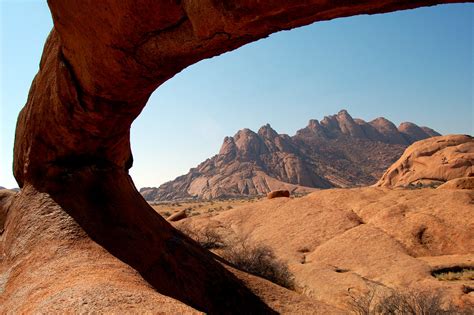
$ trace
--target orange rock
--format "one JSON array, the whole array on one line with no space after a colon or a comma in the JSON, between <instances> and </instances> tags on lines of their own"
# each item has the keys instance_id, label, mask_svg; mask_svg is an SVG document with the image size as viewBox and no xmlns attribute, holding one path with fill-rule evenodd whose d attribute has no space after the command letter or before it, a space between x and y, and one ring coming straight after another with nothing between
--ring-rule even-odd
<instances>
[{"instance_id":1,"label":"orange rock","mask_svg":"<svg viewBox=\"0 0 474 315\"><path fill-rule=\"evenodd\" d=\"M275 190L277 191L273 191L267 194L267 198L270 199L276 198L283 197L289 198L290 196L290 192L287 190Z\"/></svg>"},{"instance_id":2,"label":"orange rock","mask_svg":"<svg viewBox=\"0 0 474 315\"><path fill-rule=\"evenodd\" d=\"M248 204L210 216L193 216L186 221L197 229L209 226L220 226L220 232L229 236L245 237L252 242L269 246L278 258L287 262L297 285L305 295L334 306L346 308L348 288L364 290L372 283L382 289L387 287L399 290L409 288L424 290L441 291L446 300L474 303L474 296L462 292L463 285L472 286L469 280L461 281L439 281L431 275L432 270L455 266L473 266L474 224L472 217L474 190L416 189L392 189L374 187L319 190L301 198L264 200Z\"/></svg>"},{"instance_id":3,"label":"orange rock","mask_svg":"<svg viewBox=\"0 0 474 315\"><path fill-rule=\"evenodd\" d=\"M172 222L180 221L181 220L187 218L187 215L186 210L182 210L178 212L174 214L173 214L167 218L167 221Z\"/></svg>"},{"instance_id":4,"label":"orange rock","mask_svg":"<svg viewBox=\"0 0 474 315\"><path fill-rule=\"evenodd\" d=\"M394 163L384 174L375 186L386 187L394 187L423 186L438 185L457 178L474 176L474 138L468 135L449 135L445 136L435 137L416 142L407 149L397 162Z\"/></svg>"},{"instance_id":5,"label":"orange rock","mask_svg":"<svg viewBox=\"0 0 474 315\"><path fill-rule=\"evenodd\" d=\"M461 177L463 178L459 178L453 179L437 187L437 189L467 189L474 190L474 177Z\"/></svg>"}]
</instances>

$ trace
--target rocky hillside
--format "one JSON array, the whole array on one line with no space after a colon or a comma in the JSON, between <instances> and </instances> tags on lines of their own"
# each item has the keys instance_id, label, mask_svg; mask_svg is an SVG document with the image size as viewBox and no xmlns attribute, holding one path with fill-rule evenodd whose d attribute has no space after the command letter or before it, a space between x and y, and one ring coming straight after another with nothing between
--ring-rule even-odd
<instances>
[{"instance_id":1,"label":"rocky hillside","mask_svg":"<svg viewBox=\"0 0 474 315\"><path fill-rule=\"evenodd\" d=\"M397 128L393 123L382 117L369 122L359 119L353 119L347 111L341 110L337 115L327 116L322 121L310 120L308 125L291 137L285 134L279 134L267 124L259 129L257 133L249 129L240 130L232 137L226 137L218 154L190 170L188 174L179 177L156 188L144 188L140 191L148 201L193 198L209 199L223 197L248 196L263 194L276 189L287 189L295 193L309 192L317 188L346 187L373 185L386 169L401 156L406 147L415 141L439 135L436 131L426 127L420 127L412 123L403 123Z\"/></svg>"}]
</instances>

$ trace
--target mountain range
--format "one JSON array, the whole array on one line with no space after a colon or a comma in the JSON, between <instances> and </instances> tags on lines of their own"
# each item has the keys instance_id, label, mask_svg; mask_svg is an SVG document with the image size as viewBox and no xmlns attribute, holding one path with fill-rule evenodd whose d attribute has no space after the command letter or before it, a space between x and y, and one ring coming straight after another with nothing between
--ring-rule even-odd
<instances>
[{"instance_id":1,"label":"mountain range","mask_svg":"<svg viewBox=\"0 0 474 315\"><path fill-rule=\"evenodd\" d=\"M261 195L277 189L287 189L294 193L305 193L318 188L367 186L375 183L387 168L401 156L407 146L416 141L441 135L429 127L420 127L413 123L403 122L398 128L387 119L380 117L368 122L361 119L353 119L346 110L341 110L338 114L324 117L321 121L311 119L306 127L297 131L294 136L279 134L268 124L263 126L256 132L249 129L241 129L232 137L226 137L218 154L206 160L185 174L156 188L148 187L139 190L147 201L159 201L181 199L210 199Z\"/></svg>"}]
</instances>

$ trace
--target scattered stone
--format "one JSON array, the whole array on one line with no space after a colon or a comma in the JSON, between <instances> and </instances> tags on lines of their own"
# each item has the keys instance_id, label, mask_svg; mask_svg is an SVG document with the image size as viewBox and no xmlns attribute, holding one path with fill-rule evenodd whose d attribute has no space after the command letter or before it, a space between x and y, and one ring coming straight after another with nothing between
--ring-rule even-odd
<instances>
[{"instance_id":1,"label":"scattered stone","mask_svg":"<svg viewBox=\"0 0 474 315\"><path fill-rule=\"evenodd\" d=\"M275 190L277 191L273 191L267 194L267 198L270 199L278 198L283 197L289 198L290 196L290 192L287 190Z\"/></svg>"},{"instance_id":2,"label":"scattered stone","mask_svg":"<svg viewBox=\"0 0 474 315\"><path fill-rule=\"evenodd\" d=\"M178 212L174 214L173 214L167 218L167 221L172 222L174 222L179 221L188 217L186 210L182 210Z\"/></svg>"}]
</instances>

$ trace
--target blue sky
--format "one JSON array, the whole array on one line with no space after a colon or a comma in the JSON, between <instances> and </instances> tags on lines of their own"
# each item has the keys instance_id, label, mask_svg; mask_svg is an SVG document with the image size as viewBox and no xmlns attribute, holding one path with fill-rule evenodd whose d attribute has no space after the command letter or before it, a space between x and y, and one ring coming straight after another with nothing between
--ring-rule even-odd
<instances>
[{"instance_id":1,"label":"blue sky","mask_svg":"<svg viewBox=\"0 0 474 315\"><path fill-rule=\"evenodd\" d=\"M369 120L383 115L397 124L405 120L432 127L443 134L456 133L474 134L473 97L473 4L455 4L370 16L359 16L318 23L294 30L281 32L232 52L201 62L186 69L160 87L152 96L147 106L132 127L132 146L135 162L131 172L137 187L155 186L185 173L200 162L217 153L224 137L246 127L256 130L268 122L279 132L292 135L312 118L320 119L345 107L352 116ZM51 18L45 1L0 0L1 15L0 98L0 186L16 187L11 170L15 122L19 111L25 103L30 84L37 70L44 42L52 26Z\"/></svg>"}]
</instances>

